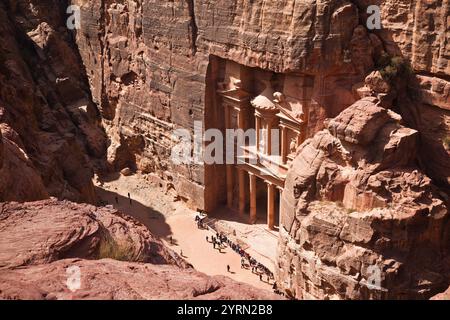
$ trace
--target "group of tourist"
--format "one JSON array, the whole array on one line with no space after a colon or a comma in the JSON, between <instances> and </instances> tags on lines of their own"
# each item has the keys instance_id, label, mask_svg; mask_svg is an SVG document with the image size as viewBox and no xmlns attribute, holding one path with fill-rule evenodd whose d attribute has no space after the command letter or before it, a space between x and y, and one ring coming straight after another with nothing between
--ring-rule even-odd
<instances>
[{"instance_id":1,"label":"group of tourist","mask_svg":"<svg viewBox=\"0 0 450 320\"><path fill-rule=\"evenodd\" d=\"M208 229L207 225L204 222L205 217L202 217L198 215L195 217L195 221L197 224L198 229Z\"/></svg>"},{"instance_id":2,"label":"group of tourist","mask_svg":"<svg viewBox=\"0 0 450 320\"><path fill-rule=\"evenodd\" d=\"M260 280L269 284L271 280L274 280L274 275L267 267L260 263L243 249L240 245L235 243L224 234L222 233L216 232L215 236L206 236L206 241L212 244L213 248L218 250L220 252L227 247L228 247L241 256L241 269L251 269L252 273L258 275ZM204 222L205 217L197 215L195 219L198 228L208 230L209 226ZM278 288L275 281L273 284L273 289L276 294L283 295L283 294ZM230 273L232 268L227 264L227 272Z\"/></svg>"},{"instance_id":3,"label":"group of tourist","mask_svg":"<svg viewBox=\"0 0 450 320\"><path fill-rule=\"evenodd\" d=\"M130 206L132 206L132 202L131 195L128 191L128 197ZM119 203L119 198L116 194L115 196L115 201L118 206Z\"/></svg>"}]
</instances>

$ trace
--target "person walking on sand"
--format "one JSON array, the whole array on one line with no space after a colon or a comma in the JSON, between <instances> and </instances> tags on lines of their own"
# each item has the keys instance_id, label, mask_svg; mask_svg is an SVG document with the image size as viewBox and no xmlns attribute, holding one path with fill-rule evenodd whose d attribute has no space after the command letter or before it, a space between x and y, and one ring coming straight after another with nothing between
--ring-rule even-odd
<instances>
[{"instance_id":1,"label":"person walking on sand","mask_svg":"<svg viewBox=\"0 0 450 320\"><path fill-rule=\"evenodd\" d=\"M130 204L131 206L132 204L132 202L131 195L128 191L128 196Z\"/></svg>"},{"instance_id":2,"label":"person walking on sand","mask_svg":"<svg viewBox=\"0 0 450 320\"><path fill-rule=\"evenodd\" d=\"M259 275L260 281L263 281L262 274Z\"/></svg>"},{"instance_id":3,"label":"person walking on sand","mask_svg":"<svg viewBox=\"0 0 450 320\"><path fill-rule=\"evenodd\" d=\"M231 266L227 265L227 272L230 273L230 267Z\"/></svg>"}]
</instances>

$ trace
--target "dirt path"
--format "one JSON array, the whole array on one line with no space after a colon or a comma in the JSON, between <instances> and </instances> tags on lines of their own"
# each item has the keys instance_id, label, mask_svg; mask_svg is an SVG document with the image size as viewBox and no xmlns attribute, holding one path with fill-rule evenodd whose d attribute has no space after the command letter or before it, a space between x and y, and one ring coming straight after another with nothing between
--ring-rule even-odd
<instances>
[{"instance_id":1,"label":"dirt path","mask_svg":"<svg viewBox=\"0 0 450 320\"><path fill-rule=\"evenodd\" d=\"M193 265L195 269L209 275L225 275L237 281L243 282L269 291L273 285L259 281L259 276L252 274L251 270L241 269L240 264L240 256L228 248L220 252L213 248L212 244L206 241L207 235L210 239L213 232L205 230L199 230L194 220L197 213L185 207L182 202L174 201L173 196L164 193L162 189L146 181L144 177L136 175L128 177L121 176L102 183L96 182L98 194L102 201L113 206L134 217L147 226L152 233L158 236L170 247L175 251L182 254L185 259ZM227 264L231 269L231 273L227 273ZM173 244L168 240L171 236L173 240ZM131 204L128 196L129 192L131 196Z\"/></svg>"}]
</instances>

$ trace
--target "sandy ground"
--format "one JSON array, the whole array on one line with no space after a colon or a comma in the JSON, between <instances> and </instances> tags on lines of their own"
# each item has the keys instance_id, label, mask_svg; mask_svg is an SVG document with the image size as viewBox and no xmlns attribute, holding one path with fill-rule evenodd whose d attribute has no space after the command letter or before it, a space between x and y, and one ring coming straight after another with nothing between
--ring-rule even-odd
<instances>
[{"instance_id":1,"label":"sandy ground","mask_svg":"<svg viewBox=\"0 0 450 320\"><path fill-rule=\"evenodd\" d=\"M258 275L252 274L251 270L241 269L240 264L240 256L228 248L220 252L213 248L212 244L207 242L205 237L214 235L211 231L199 230L194 220L197 213L189 209L180 201L175 201L173 196L163 191L158 185L148 182L145 177L137 175L126 177L121 175L104 179L100 182L97 177L94 181L97 187L97 193L104 204L109 204L134 217L147 226L152 233L160 237L167 245L180 254L199 271L209 275L225 275L235 280L249 284L262 289L271 290L273 282L261 282ZM253 257L271 269L273 268L274 244L276 247L276 237L272 235L268 237L259 237L254 235L265 231L260 227L256 226L253 233L247 233L249 226L236 221L233 227L244 228L242 232L237 233L246 236L246 242L252 246L247 250ZM227 265L231 266L231 272L227 273ZM132 200L131 205L128 197L129 192ZM269 239L266 242L260 239ZM172 238L173 242L168 241Z\"/></svg>"}]
</instances>

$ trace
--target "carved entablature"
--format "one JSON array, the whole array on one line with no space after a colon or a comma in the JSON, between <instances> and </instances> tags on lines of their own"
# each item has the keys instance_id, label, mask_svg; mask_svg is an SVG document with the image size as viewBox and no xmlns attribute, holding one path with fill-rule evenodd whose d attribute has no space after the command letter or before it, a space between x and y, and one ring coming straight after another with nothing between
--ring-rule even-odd
<instances>
[{"instance_id":1,"label":"carved entablature","mask_svg":"<svg viewBox=\"0 0 450 320\"><path fill-rule=\"evenodd\" d=\"M245 129L248 127L248 123L247 119L248 117L248 113L247 109L249 108L251 95L246 91L235 85L237 84L236 82L230 90L230 86L221 83L217 86L220 88L229 88L224 90L218 90L217 92L222 98L222 105L225 110L225 120L226 128L236 128Z\"/></svg>"},{"instance_id":2,"label":"carved entablature","mask_svg":"<svg viewBox=\"0 0 450 320\"><path fill-rule=\"evenodd\" d=\"M304 121L304 112L302 102L299 100L285 95L279 92L274 92L274 101L276 105L279 110L285 117L290 118L293 122L298 124L300 126Z\"/></svg>"}]
</instances>

